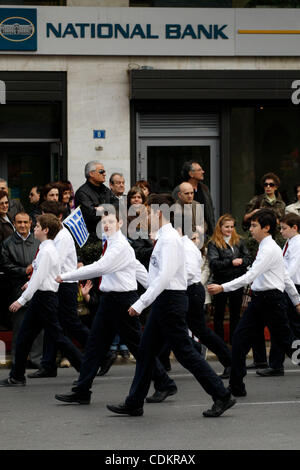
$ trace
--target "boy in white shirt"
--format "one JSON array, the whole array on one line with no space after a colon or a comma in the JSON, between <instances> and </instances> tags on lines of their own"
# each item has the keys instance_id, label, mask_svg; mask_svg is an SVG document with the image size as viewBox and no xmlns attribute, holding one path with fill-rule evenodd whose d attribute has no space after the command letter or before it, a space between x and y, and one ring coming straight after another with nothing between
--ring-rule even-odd
<instances>
[{"instance_id":1,"label":"boy in white shirt","mask_svg":"<svg viewBox=\"0 0 300 470\"><path fill-rule=\"evenodd\" d=\"M33 273L21 297L10 305L10 312L16 312L30 300L17 340L15 357L15 361L8 378L0 382L0 386L24 386L26 383L25 377L26 361L33 342L43 328L48 331L52 338L60 347L64 349L66 355L74 367L79 370L81 363L81 354L69 339L65 337L57 317L58 299L57 295L58 285L54 279L60 274L60 261L53 240L59 231L61 227L59 220L53 214L48 214L37 217L37 223L34 229L34 237L41 242L35 259L32 264L33 268Z\"/></svg>"},{"instance_id":2,"label":"boy in white shirt","mask_svg":"<svg viewBox=\"0 0 300 470\"><path fill-rule=\"evenodd\" d=\"M78 282L68 282L59 285L58 294L58 299L59 303L58 310L58 318L63 330L69 337L75 339L83 349L86 344L89 334L89 329L83 324L78 315L77 308ZM77 269L77 255L74 240L68 229L61 223L61 228L54 239L54 244L59 256L62 273ZM28 375L29 378L38 378L55 377L57 373L56 359L57 353L57 345L46 330L44 337L44 346L40 369ZM64 212L64 208L63 204L53 201L44 201L40 207L43 214L53 214L62 222Z\"/></svg>"},{"instance_id":3,"label":"boy in white shirt","mask_svg":"<svg viewBox=\"0 0 300 470\"><path fill-rule=\"evenodd\" d=\"M108 409L115 413L124 415L139 416L143 414L144 400L150 387L151 375L156 355L160 352L165 342L169 342L172 350L180 363L192 373L208 394L212 396L214 403L211 409L202 413L206 417L218 417L235 404L235 400L231 399L231 394L224 386L222 381L194 347L188 334L186 315L188 307L188 299L186 295L187 283L187 275L185 265L184 247L178 233L169 222L168 217L164 215L164 209L168 210L175 202L169 194L152 194L148 200L151 210L151 220L157 222L159 229L156 235L156 243L151 257L149 269L149 286L145 293L134 303L130 307L128 311L130 316L135 319L145 308L152 304L151 312L145 326L137 359L135 374L126 402L119 405L107 405Z\"/></svg>"},{"instance_id":4,"label":"boy in white shirt","mask_svg":"<svg viewBox=\"0 0 300 470\"><path fill-rule=\"evenodd\" d=\"M288 213L280 220L280 229L282 236L286 241L286 243L283 248L283 256L284 264L291 279L294 283L297 290L300 294L300 217L293 213ZM259 369L255 372L260 376L264 377L275 376L284 376L284 367L285 353L279 346L275 338L271 336L271 348L269 356L269 367L264 369ZM288 309L287 313L290 327L292 331L297 338L300 338L300 317L288 296L286 294L286 299L288 303Z\"/></svg>"},{"instance_id":5,"label":"boy in white shirt","mask_svg":"<svg viewBox=\"0 0 300 470\"><path fill-rule=\"evenodd\" d=\"M276 216L271 209L261 209L252 216L250 229L251 235L259 242L259 248L255 261L247 273L240 277L222 285L212 284L208 286L209 293L215 295L221 292L232 291L252 283L252 299L242 317L234 334L232 348L232 364L230 380L230 391L235 396L247 396L243 378L246 374L246 356L252 346L258 331L267 326L281 348L290 358L293 353L293 343L296 338L290 329L287 317L287 304L284 293L286 291L299 314L300 312L300 297L285 268L281 250L272 237L275 233L277 224Z\"/></svg>"},{"instance_id":6,"label":"boy in white shirt","mask_svg":"<svg viewBox=\"0 0 300 470\"><path fill-rule=\"evenodd\" d=\"M136 358L138 353L141 335L141 324L137 317L129 316L127 312L129 307L138 300L137 289L137 279L146 288L148 277L148 273L142 264L136 260L134 250L121 232L122 220L116 207L113 212L105 214L102 218L102 226L107 239L104 246L102 255L99 260L89 265L80 268L74 271L65 273L57 278L57 282L85 280L101 276L99 287L101 291L99 307L93 322L90 334L87 343L78 381L70 394L58 394L54 396L57 400L69 403L90 404L91 390L93 381L101 364L105 358L114 338L117 333L122 337L130 351ZM164 398L175 393L177 389L174 381L168 377L163 367L157 361L154 373L154 387L158 390L166 392Z\"/></svg>"}]
</instances>

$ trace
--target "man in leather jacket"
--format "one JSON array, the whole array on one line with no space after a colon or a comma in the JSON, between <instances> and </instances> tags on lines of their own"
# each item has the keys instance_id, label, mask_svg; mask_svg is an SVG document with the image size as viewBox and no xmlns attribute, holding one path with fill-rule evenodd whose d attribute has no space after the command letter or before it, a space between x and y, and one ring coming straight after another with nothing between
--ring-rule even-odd
<instances>
[{"instance_id":1,"label":"man in leather jacket","mask_svg":"<svg viewBox=\"0 0 300 470\"><path fill-rule=\"evenodd\" d=\"M96 228L103 212L102 204L109 204L116 202L116 198L110 189L104 185L106 174L103 164L97 161L89 161L85 167L85 172L86 182L75 192L75 203L76 207L80 206L87 228L90 234L96 234Z\"/></svg>"},{"instance_id":2,"label":"man in leather jacket","mask_svg":"<svg viewBox=\"0 0 300 470\"><path fill-rule=\"evenodd\" d=\"M28 273L31 271L30 266L38 250L39 242L34 237L33 233L30 232L31 224L31 219L28 213L20 212L15 215L13 223L16 231L2 243L0 263L1 268L8 279L10 284L10 289L11 303L20 297L22 293L22 288L28 280ZM26 305L17 312L12 315L13 332L12 347L11 353L14 361L14 354L17 335L25 314ZM43 344L41 335L39 335L32 347L30 357L32 362L38 366L42 351Z\"/></svg>"}]
</instances>

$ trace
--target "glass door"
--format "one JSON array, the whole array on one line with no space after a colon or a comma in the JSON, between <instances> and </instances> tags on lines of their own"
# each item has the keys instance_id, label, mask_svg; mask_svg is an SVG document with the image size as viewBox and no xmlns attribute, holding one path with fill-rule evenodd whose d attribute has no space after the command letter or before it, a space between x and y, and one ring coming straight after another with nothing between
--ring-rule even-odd
<instances>
[{"instance_id":1,"label":"glass door","mask_svg":"<svg viewBox=\"0 0 300 470\"><path fill-rule=\"evenodd\" d=\"M148 181L151 185L152 191L159 192L171 192L176 186L182 182L181 171L182 166L185 161L193 160L199 162L205 171L204 182L209 188L211 193L217 217L219 213L219 142L218 138L159 138L139 139L138 157L137 162L137 180L144 179Z\"/></svg>"}]
</instances>

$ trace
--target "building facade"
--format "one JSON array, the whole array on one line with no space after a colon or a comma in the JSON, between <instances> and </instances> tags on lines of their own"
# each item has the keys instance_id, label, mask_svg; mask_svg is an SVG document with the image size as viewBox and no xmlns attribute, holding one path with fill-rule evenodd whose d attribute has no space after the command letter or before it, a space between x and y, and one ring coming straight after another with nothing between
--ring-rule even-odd
<instances>
[{"instance_id":1,"label":"building facade","mask_svg":"<svg viewBox=\"0 0 300 470\"><path fill-rule=\"evenodd\" d=\"M0 8L0 101L3 96L0 108L0 176L8 179L11 197L27 198L28 189L33 185L63 178L71 181L75 189L84 181L84 164L90 160L101 160L109 175L117 170L125 175L127 191L137 179L148 179L156 191L170 190L181 182L180 169L185 160L195 159L203 164L206 184L210 187L217 213L231 211L241 223L246 204L253 195L261 191L259 181L264 172L273 171L282 179L281 192L287 203L294 202L293 186L299 183L300 147L298 92L300 85L300 20L300 8L234 8L224 1L224 8L174 8L174 2L149 2L69 0L65 6L58 2L38 7L27 2L12 2Z\"/></svg>"}]
</instances>

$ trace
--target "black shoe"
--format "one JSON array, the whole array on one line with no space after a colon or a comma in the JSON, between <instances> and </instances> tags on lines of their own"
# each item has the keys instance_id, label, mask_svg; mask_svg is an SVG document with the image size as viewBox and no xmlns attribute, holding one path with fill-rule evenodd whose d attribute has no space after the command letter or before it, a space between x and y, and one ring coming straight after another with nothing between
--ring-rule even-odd
<instances>
[{"instance_id":1,"label":"black shoe","mask_svg":"<svg viewBox=\"0 0 300 470\"><path fill-rule=\"evenodd\" d=\"M27 375L28 378L39 378L56 377L57 375L57 371L56 369L51 371L52 370L41 369Z\"/></svg>"},{"instance_id":2,"label":"black shoe","mask_svg":"<svg viewBox=\"0 0 300 470\"><path fill-rule=\"evenodd\" d=\"M243 397L247 396L247 392L243 383L241 386L234 386L230 385L227 389L233 396L238 397Z\"/></svg>"},{"instance_id":3,"label":"black shoe","mask_svg":"<svg viewBox=\"0 0 300 470\"><path fill-rule=\"evenodd\" d=\"M255 369L261 369L268 368L268 363L266 362L260 362L262 363L258 362L259 363L254 362L246 366L247 371L248 370Z\"/></svg>"},{"instance_id":4,"label":"black shoe","mask_svg":"<svg viewBox=\"0 0 300 470\"><path fill-rule=\"evenodd\" d=\"M256 372L256 374L263 377L280 376L284 376L284 369L282 368L283 369L264 368L266 369L258 369Z\"/></svg>"},{"instance_id":5,"label":"black shoe","mask_svg":"<svg viewBox=\"0 0 300 470\"><path fill-rule=\"evenodd\" d=\"M226 410L230 408L236 404L236 400L232 398L230 395L227 399L223 400L216 400L212 406L212 408L208 410L203 412L203 416L206 417L218 417L222 415Z\"/></svg>"},{"instance_id":6,"label":"black shoe","mask_svg":"<svg viewBox=\"0 0 300 470\"><path fill-rule=\"evenodd\" d=\"M25 386L26 384L26 380L17 380L12 377L7 377L9 378L0 381L0 387L12 387Z\"/></svg>"},{"instance_id":7,"label":"black shoe","mask_svg":"<svg viewBox=\"0 0 300 470\"><path fill-rule=\"evenodd\" d=\"M106 358L99 371L97 374L97 376L102 376L106 374L109 370L115 361L116 357L115 355L110 355L110 356Z\"/></svg>"},{"instance_id":8,"label":"black shoe","mask_svg":"<svg viewBox=\"0 0 300 470\"><path fill-rule=\"evenodd\" d=\"M127 359L131 358L130 357L130 354L128 350L121 350L120 353L122 357L122 358Z\"/></svg>"},{"instance_id":9,"label":"black shoe","mask_svg":"<svg viewBox=\"0 0 300 470\"><path fill-rule=\"evenodd\" d=\"M174 387L167 390L162 391L156 390L154 394L151 396L146 398L146 402L151 403L159 403L163 401L169 396L175 395L177 392L177 388Z\"/></svg>"},{"instance_id":10,"label":"black shoe","mask_svg":"<svg viewBox=\"0 0 300 470\"><path fill-rule=\"evenodd\" d=\"M134 416L142 416L143 414L143 408L133 408L128 406L124 403L122 403L118 405L107 405L107 408L111 411L118 414Z\"/></svg>"},{"instance_id":11,"label":"black shoe","mask_svg":"<svg viewBox=\"0 0 300 470\"><path fill-rule=\"evenodd\" d=\"M66 403L70 403L87 404L85 405L90 404L91 399L90 395L86 394L84 395L77 392L73 392L73 393L62 395L64 394L56 394L55 397L58 400Z\"/></svg>"},{"instance_id":12,"label":"black shoe","mask_svg":"<svg viewBox=\"0 0 300 470\"><path fill-rule=\"evenodd\" d=\"M230 366L226 367L225 367L223 372L220 376L220 378L225 379L226 379L230 378L231 368Z\"/></svg>"}]
</instances>

